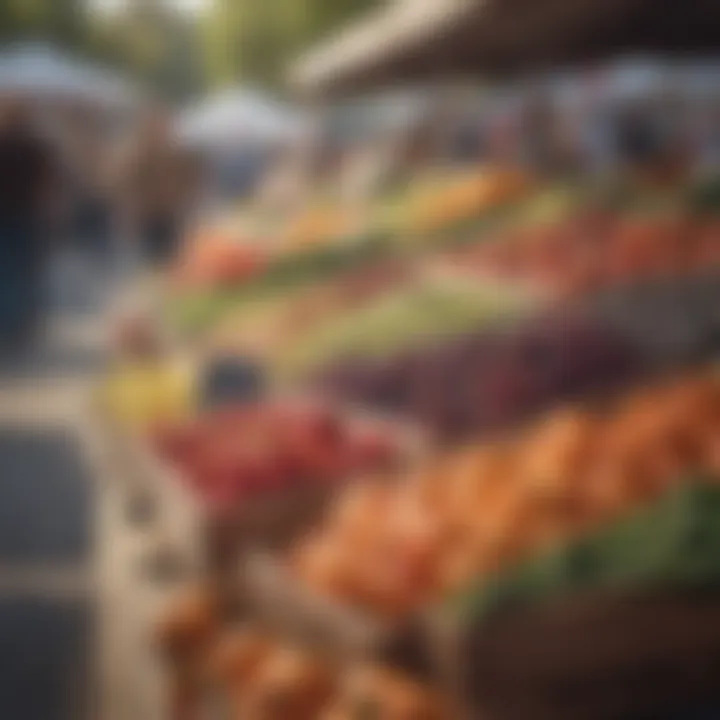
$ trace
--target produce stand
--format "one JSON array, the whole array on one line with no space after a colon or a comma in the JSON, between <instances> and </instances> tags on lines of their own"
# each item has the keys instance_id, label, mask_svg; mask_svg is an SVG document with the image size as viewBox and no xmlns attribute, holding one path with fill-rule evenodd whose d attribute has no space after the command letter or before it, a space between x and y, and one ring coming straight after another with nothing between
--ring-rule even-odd
<instances>
[{"instance_id":1,"label":"produce stand","mask_svg":"<svg viewBox=\"0 0 720 720\"><path fill-rule=\"evenodd\" d=\"M404 678L438 688L449 703L465 706L468 718L488 710L513 720L528 717L529 707L541 718L621 718L623 712L652 710L656 701L682 709L690 696L693 702L714 702L714 687L705 682L716 653L707 629L717 623L715 601L676 595L676 583L668 596L648 588L642 581L628 592L571 594L546 607L542 604L473 626L447 630L422 613L403 613L390 622L307 585L288 571L288 556L297 540L306 541L320 522L333 517L332 500L323 489L318 497L305 489L280 495L266 506L251 504L244 519L236 515L225 528L209 527L198 499L186 490L188 484L153 453L140 435L131 436L121 455L156 495L169 524L159 523L169 544L201 552L199 582L205 591L224 598L216 621L229 632L240 615L253 631L303 656L303 663L329 662L339 669L368 664L392 668ZM712 268L704 273L690 272L686 278L620 285L584 299L589 309L639 343L649 363L640 375L620 384L614 392L621 398L634 387L666 382L680 372L694 374L693 368L715 357L717 350L717 273ZM202 660L186 660L195 653L204 658L205 639L183 651L175 680L179 688L196 687L190 699L180 692L179 705L200 704L217 693L203 681ZM636 678L615 677L613 671L628 660L648 665L648 673ZM555 644L551 663L538 661L527 647L544 647L557 634L570 640ZM558 398L552 394L546 407L539 407L530 423L552 423ZM641 617L653 627L676 628L678 633L658 634L650 645ZM582 408L593 396L590 387L579 388L572 407ZM479 451L492 448L494 434L472 437ZM605 652L587 659L585 649L602 641L608 644ZM677 683L663 684L658 678L685 669ZM606 387L600 392L600 418L610 397ZM683 434L694 426L680 424L677 437L696 446ZM440 458L452 458L452 443L448 437ZM678 659L678 647L693 657L689 664ZM181 623L182 633L189 633L195 618ZM169 632L171 646L180 631L176 623ZM397 484L413 487L413 480L400 477ZM512 418L506 430L511 433L520 420ZM228 542L243 552L226 554ZM586 674L568 673L568 668L585 668ZM528 355L529 365L536 365L539 354ZM698 627L705 629L701 646ZM341 394L325 394L336 401ZM705 393L712 403L714 390ZM422 610L433 611L433 601ZM461 717L460 710L446 717ZM706 411L697 406L698 418ZM654 692L660 682L663 694Z\"/></svg>"},{"instance_id":2,"label":"produce stand","mask_svg":"<svg viewBox=\"0 0 720 720\"><path fill-rule=\"evenodd\" d=\"M275 561L259 557L253 561L250 594L255 616L283 636L338 657L374 657L416 673L427 672L427 657L435 658L440 674L458 691L457 681L463 677L462 693L473 693L472 709L485 705L521 718L529 707L540 708L544 683L556 683L572 692L572 677L578 684L577 697L588 717L613 717L607 704L593 707L595 686L599 695L617 691L617 702L640 703L661 702L673 694L681 701L692 684L703 692L691 702L711 698L715 687L705 669L713 656L713 634L705 634L700 649L698 633L704 622L692 614L698 610L705 621L717 613L714 589L718 570L715 552L717 481L687 478L649 509L634 515L624 515L565 549L555 550L486 580L436 614L459 619L456 625L417 618L411 623L388 623L351 607L337 606L305 590ZM658 698L646 696L664 665L693 660L672 655L676 648L699 653L693 676ZM546 638L569 627L573 631L559 633L568 641L552 643L558 658L549 663L546 641L533 644L527 637ZM648 663L646 674L625 677L615 668L633 666L636 660ZM663 382L647 396L651 403L663 406ZM645 612L648 625L636 624L630 632L627 625ZM668 633L657 633L662 618L678 618L674 625L661 625ZM588 648L598 648L602 636L606 652L588 654ZM623 411L628 419L635 417L632 404ZM671 388L666 412L674 412ZM622 690L622 683L636 684L636 690ZM547 707L548 718L561 710ZM580 707L569 704L568 717ZM642 391L633 402L644 402Z\"/></svg>"},{"instance_id":3,"label":"produce stand","mask_svg":"<svg viewBox=\"0 0 720 720\"><path fill-rule=\"evenodd\" d=\"M117 466L156 502L158 536L190 561L193 592L165 609L157 639L165 653L175 708L167 720L235 714L262 720L373 717L394 706L399 717L438 720L485 717L513 720L633 720L658 711L702 711L716 703L719 626L717 554L720 388L714 367L720 347L720 227L713 192L698 194L683 185L653 195L633 186L619 198L579 183L572 191L495 169L454 189L435 211L399 228L362 222L360 234L329 233L301 248L288 244L259 256L233 255L233 273L197 287L178 285L169 300L183 330L180 347L202 366L222 318L232 335L225 350L247 353L267 376L267 386L215 406L197 392L202 383L179 384L135 425L108 414L99 423L114 440ZM296 80L308 93L327 94L390 81L461 72L499 74L584 60L629 48L681 51L711 47L717 39L710 1L692 0L683 7L683 22L669 3L635 1L490 2L410 3L379 15L299 67ZM353 414L386 441L402 437L400 458L381 463L344 425ZM476 287L506 301L505 312L476 312L455 296ZM297 415L286 406L301 397L334 416Z\"/></svg>"},{"instance_id":4,"label":"produce stand","mask_svg":"<svg viewBox=\"0 0 720 720\"><path fill-rule=\"evenodd\" d=\"M251 266L248 275L226 283L220 282L186 288L182 282L176 283L170 293L165 314L174 328L189 335L217 322L229 310L275 298L326 282L344 278L382 264L413 263L419 254L456 243L471 242L481 237L484 231L502 223L519 206L532 203L534 194L531 180L515 173L490 168L465 180L449 180L449 188L440 184L434 193L442 195L443 203L435 201L432 213L428 215L424 194L409 205L399 222L387 224L381 217L358 234L330 234L324 241L272 254L255 267ZM375 209L371 201L365 211L370 215Z\"/></svg>"}]
</instances>

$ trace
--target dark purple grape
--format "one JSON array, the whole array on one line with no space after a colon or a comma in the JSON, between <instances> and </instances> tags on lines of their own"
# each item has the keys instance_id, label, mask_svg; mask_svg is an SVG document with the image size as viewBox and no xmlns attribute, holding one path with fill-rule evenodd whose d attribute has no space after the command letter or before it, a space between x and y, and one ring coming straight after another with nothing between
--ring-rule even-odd
<instances>
[{"instance_id":1,"label":"dark purple grape","mask_svg":"<svg viewBox=\"0 0 720 720\"><path fill-rule=\"evenodd\" d=\"M644 370L643 363L634 345L601 325L585 319L556 314L539 318L507 331L493 329L405 353L381 362L364 362L337 366L322 374L320 385L339 396L414 417L439 431L444 437L455 438L474 432L511 425L555 402L623 385Z\"/></svg>"}]
</instances>

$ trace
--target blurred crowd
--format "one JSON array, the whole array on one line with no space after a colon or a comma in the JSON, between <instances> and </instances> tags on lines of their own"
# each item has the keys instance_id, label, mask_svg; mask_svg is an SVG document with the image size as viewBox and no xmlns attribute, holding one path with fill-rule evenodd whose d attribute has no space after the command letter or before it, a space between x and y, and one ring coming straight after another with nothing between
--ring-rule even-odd
<instances>
[{"instance_id":1,"label":"blurred crowd","mask_svg":"<svg viewBox=\"0 0 720 720\"><path fill-rule=\"evenodd\" d=\"M113 126L90 109L75 107L44 112L18 97L0 99L0 338L4 352L22 349L35 338L46 309L46 283L49 264L57 251L71 249L105 269L121 264L128 253L153 266L170 260L182 235L183 222L198 192L199 168L192 155L174 142L171 117L161 110L149 111L129 128Z\"/></svg>"}]
</instances>

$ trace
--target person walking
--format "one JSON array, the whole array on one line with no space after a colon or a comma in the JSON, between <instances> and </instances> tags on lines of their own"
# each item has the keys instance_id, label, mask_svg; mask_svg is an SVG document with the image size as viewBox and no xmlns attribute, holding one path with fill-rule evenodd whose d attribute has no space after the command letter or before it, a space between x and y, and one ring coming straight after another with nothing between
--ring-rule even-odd
<instances>
[{"instance_id":1,"label":"person walking","mask_svg":"<svg viewBox=\"0 0 720 720\"><path fill-rule=\"evenodd\" d=\"M49 244L49 215L54 187L54 155L51 145L34 129L28 109L17 100L0 101L0 350L13 352L35 339L42 317Z\"/></svg>"},{"instance_id":2,"label":"person walking","mask_svg":"<svg viewBox=\"0 0 720 720\"><path fill-rule=\"evenodd\" d=\"M120 179L120 195L130 230L138 239L140 253L144 262L151 267L162 267L172 262L179 249L185 224L193 210L199 187L198 167L194 157L175 142L168 118L162 112L153 112L141 125L139 132L125 157L121 160Z\"/></svg>"}]
</instances>

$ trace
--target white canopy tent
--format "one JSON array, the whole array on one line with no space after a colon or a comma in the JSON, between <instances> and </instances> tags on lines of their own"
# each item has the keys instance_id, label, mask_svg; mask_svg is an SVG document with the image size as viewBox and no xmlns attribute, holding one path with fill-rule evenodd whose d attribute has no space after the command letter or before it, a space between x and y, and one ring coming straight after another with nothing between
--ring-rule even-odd
<instances>
[{"instance_id":1,"label":"white canopy tent","mask_svg":"<svg viewBox=\"0 0 720 720\"><path fill-rule=\"evenodd\" d=\"M23 45L0 53L0 94L28 95L34 99L85 102L109 109L130 107L138 101L138 92L130 83L109 70L93 64L79 61L49 46L41 45Z\"/></svg>"},{"instance_id":2,"label":"white canopy tent","mask_svg":"<svg viewBox=\"0 0 720 720\"><path fill-rule=\"evenodd\" d=\"M245 146L270 146L298 139L306 130L309 124L303 113L292 107L262 94L248 89L236 88L222 93L197 106L182 113L178 120L176 129L178 137L184 143L207 149L226 148L241 148Z\"/></svg>"}]
</instances>

